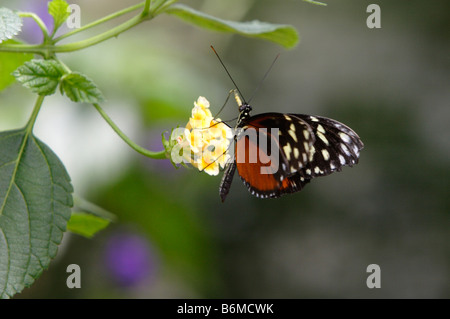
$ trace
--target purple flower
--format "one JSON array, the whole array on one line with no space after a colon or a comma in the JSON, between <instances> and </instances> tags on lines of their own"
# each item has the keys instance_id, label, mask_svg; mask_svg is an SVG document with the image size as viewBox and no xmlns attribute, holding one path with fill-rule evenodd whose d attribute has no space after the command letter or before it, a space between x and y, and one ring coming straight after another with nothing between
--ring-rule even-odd
<instances>
[{"instance_id":1,"label":"purple flower","mask_svg":"<svg viewBox=\"0 0 450 319\"><path fill-rule=\"evenodd\" d=\"M155 275L156 269L156 257L150 246L150 243L143 237L134 233L126 232L113 235L107 242L105 250L105 261L107 270L117 283L126 287L136 286L141 282L149 279Z\"/></svg>"},{"instance_id":2,"label":"purple flower","mask_svg":"<svg viewBox=\"0 0 450 319\"><path fill-rule=\"evenodd\" d=\"M26 1L20 9L22 11L28 12L32 12L39 16L44 23L47 27L51 34L53 27L53 20L52 16L48 12L48 2L51 0L35 0L33 1ZM42 43L43 39L42 31L33 19L29 18L24 18L23 21L22 34L19 36L28 43L35 44Z\"/></svg>"}]
</instances>

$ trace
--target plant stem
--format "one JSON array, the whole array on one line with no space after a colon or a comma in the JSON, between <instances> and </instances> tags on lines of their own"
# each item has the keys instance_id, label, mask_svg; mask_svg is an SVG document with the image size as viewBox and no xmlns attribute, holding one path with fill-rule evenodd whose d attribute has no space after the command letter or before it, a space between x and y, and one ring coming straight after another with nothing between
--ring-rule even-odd
<instances>
[{"instance_id":1,"label":"plant stem","mask_svg":"<svg viewBox=\"0 0 450 319\"><path fill-rule=\"evenodd\" d=\"M143 16L149 15L148 14L150 9L151 1L152 0L146 0L145 3L144 9L143 10L141 14Z\"/></svg>"},{"instance_id":2,"label":"plant stem","mask_svg":"<svg viewBox=\"0 0 450 319\"><path fill-rule=\"evenodd\" d=\"M47 28L44 22L41 20L39 16L38 17L35 13L29 12L18 12L18 15L21 17L26 17L31 18L37 23L41 30L43 34L44 38L44 43L48 43L47 42L49 39L49 33Z\"/></svg>"},{"instance_id":3,"label":"plant stem","mask_svg":"<svg viewBox=\"0 0 450 319\"><path fill-rule=\"evenodd\" d=\"M125 135L104 111L99 104L95 103L93 105L105 120L118 135L132 148L139 153L145 156L156 159L166 159L165 151L157 152L153 152L141 147L132 141L129 137ZM55 59L61 64L68 74L72 72L69 67L67 67L60 59Z\"/></svg>"},{"instance_id":4,"label":"plant stem","mask_svg":"<svg viewBox=\"0 0 450 319\"><path fill-rule=\"evenodd\" d=\"M54 43L78 33L99 25L123 15L136 10L144 6L144 3L141 3L130 7L114 13L95 21L88 24L82 27L66 33L54 39Z\"/></svg>"},{"instance_id":5,"label":"plant stem","mask_svg":"<svg viewBox=\"0 0 450 319\"><path fill-rule=\"evenodd\" d=\"M42 56L48 56L51 51L52 51L53 47L52 45L40 45L18 44L12 44L9 43L5 44L0 44L0 52L6 52L27 53L31 53L38 54Z\"/></svg>"},{"instance_id":6,"label":"plant stem","mask_svg":"<svg viewBox=\"0 0 450 319\"><path fill-rule=\"evenodd\" d=\"M125 31L146 20L153 18L153 15L147 13L144 15L140 14L121 24L105 32L87 39L78 42L66 44L58 46L50 45L44 41L44 44L35 45L21 44L0 44L0 51L9 52L34 53L47 57L54 53L69 52L79 50L102 42L116 36ZM143 7L146 3L143 2L112 14L73 31L67 33L53 40L53 42L57 42L72 35L93 27L125 14ZM30 13L29 16L34 18L43 31L45 39L48 39L49 35L44 23L40 19L37 15ZM25 15L29 13L21 13Z\"/></svg>"},{"instance_id":7,"label":"plant stem","mask_svg":"<svg viewBox=\"0 0 450 319\"><path fill-rule=\"evenodd\" d=\"M36 121L37 116L40 110L45 97L44 95L39 95L36 101L31 115L25 127L26 130L29 135L33 129L34 125Z\"/></svg>"},{"instance_id":8,"label":"plant stem","mask_svg":"<svg viewBox=\"0 0 450 319\"><path fill-rule=\"evenodd\" d=\"M168 7L174 3L178 1L179 0L166 0L161 3L155 8L153 10L153 14L156 15L157 15L163 12Z\"/></svg>"},{"instance_id":9,"label":"plant stem","mask_svg":"<svg viewBox=\"0 0 450 319\"><path fill-rule=\"evenodd\" d=\"M121 137L123 141L129 145L132 148L139 153L145 156L155 159L166 159L165 151L155 152L150 151L138 145L132 141L129 137L125 135L111 119L100 106L99 104L95 103L93 105L97 110L100 114L116 133Z\"/></svg>"},{"instance_id":10,"label":"plant stem","mask_svg":"<svg viewBox=\"0 0 450 319\"><path fill-rule=\"evenodd\" d=\"M127 30L148 19L149 16L143 17L140 14L123 23L118 26L96 36L77 42L61 45L53 47L53 52L57 53L66 52L70 52L83 49L94 45L109 39L117 36L121 33Z\"/></svg>"}]
</instances>

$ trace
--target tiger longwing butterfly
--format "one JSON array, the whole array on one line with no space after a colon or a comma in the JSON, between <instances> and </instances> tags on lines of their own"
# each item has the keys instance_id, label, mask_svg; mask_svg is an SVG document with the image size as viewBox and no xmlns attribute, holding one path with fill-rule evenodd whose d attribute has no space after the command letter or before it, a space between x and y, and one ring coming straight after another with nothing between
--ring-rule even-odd
<instances>
[{"instance_id":1,"label":"tiger longwing butterfly","mask_svg":"<svg viewBox=\"0 0 450 319\"><path fill-rule=\"evenodd\" d=\"M234 136L234 154L226 165L219 189L220 196L223 203L229 192L234 174L237 168L239 176L252 194L260 198L276 198L288 193L298 192L313 178L328 175L336 171L340 171L343 166L352 166L358 163L360 152L363 148L363 143L357 134L349 127L335 120L324 117L301 114L264 113L251 116L252 107L246 102L242 102L234 90L240 113L236 125L236 132ZM239 93L241 93L214 48L211 46Z\"/></svg>"}]
</instances>

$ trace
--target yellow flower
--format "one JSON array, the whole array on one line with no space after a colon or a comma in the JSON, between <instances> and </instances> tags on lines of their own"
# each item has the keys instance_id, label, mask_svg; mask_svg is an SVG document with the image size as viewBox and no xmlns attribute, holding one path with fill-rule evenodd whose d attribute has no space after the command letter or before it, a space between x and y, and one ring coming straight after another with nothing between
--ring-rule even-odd
<instances>
[{"instance_id":1,"label":"yellow flower","mask_svg":"<svg viewBox=\"0 0 450 319\"><path fill-rule=\"evenodd\" d=\"M210 123L213 118L209 109L204 109L200 107L195 106L192 111L192 115L190 119L189 120L190 127L191 127L195 129L203 129L208 128Z\"/></svg>"},{"instance_id":2,"label":"yellow flower","mask_svg":"<svg viewBox=\"0 0 450 319\"><path fill-rule=\"evenodd\" d=\"M214 159L214 160L216 164L220 165L221 168L224 168L226 163L229 158L229 155L227 154L230 142L225 143L221 140L212 140L208 147L204 152L206 154L203 156L210 160Z\"/></svg>"},{"instance_id":3,"label":"yellow flower","mask_svg":"<svg viewBox=\"0 0 450 319\"><path fill-rule=\"evenodd\" d=\"M189 145L191 149L194 153L198 153L203 147L204 145L203 138L202 134L200 130L193 129L192 131L186 128L184 136Z\"/></svg>"},{"instance_id":4,"label":"yellow flower","mask_svg":"<svg viewBox=\"0 0 450 319\"><path fill-rule=\"evenodd\" d=\"M204 97L202 96L200 96L194 104L195 107L199 107L203 109L209 109L210 105L209 101Z\"/></svg>"},{"instance_id":5,"label":"yellow flower","mask_svg":"<svg viewBox=\"0 0 450 319\"><path fill-rule=\"evenodd\" d=\"M204 171L210 175L218 175L220 168L224 167L230 156L227 154L233 135L231 128L224 123L219 119L214 119L209 109L210 103L206 98L200 96L194 103L194 107L190 118L183 133L177 137L178 145L183 148L183 159L187 160L195 167L202 171ZM187 146L190 152L185 151ZM190 155L186 156L186 152Z\"/></svg>"},{"instance_id":6,"label":"yellow flower","mask_svg":"<svg viewBox=\"0 0 450 319\"><path fill-rule=\"evenodd\" d=\"M210 127L209 131L213 138L218 139L224 139L230 142L233 138L233 133L229 126L228 126L224 123L218 118L217 119L213 119L210 123Z\"/></svg>"}]
</instances>

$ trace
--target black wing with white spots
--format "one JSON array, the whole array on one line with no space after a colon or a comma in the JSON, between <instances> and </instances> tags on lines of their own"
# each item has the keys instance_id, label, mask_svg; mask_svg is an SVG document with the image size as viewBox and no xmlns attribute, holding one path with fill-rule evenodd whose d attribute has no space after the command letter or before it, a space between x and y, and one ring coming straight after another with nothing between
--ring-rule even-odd
<instances>
[{"instance_id":1,"label":"black wing with white spots","mask_svg":"<svg viewBox=\"0 0 450 319\"><path fill-rule=\"evenodd\" d=\"M340 171L343 166L352 166L358 163L360 152L364 147L363 143L357 134L350 128L344 124L335 120L324 117L299 114L291 114L292 117L296 117L301 119L310 125L315 137L315 141L310 151L307 164L300 174L305 177L316 177L328 175L336 171Z\"/></svg>"}]
</instances>

